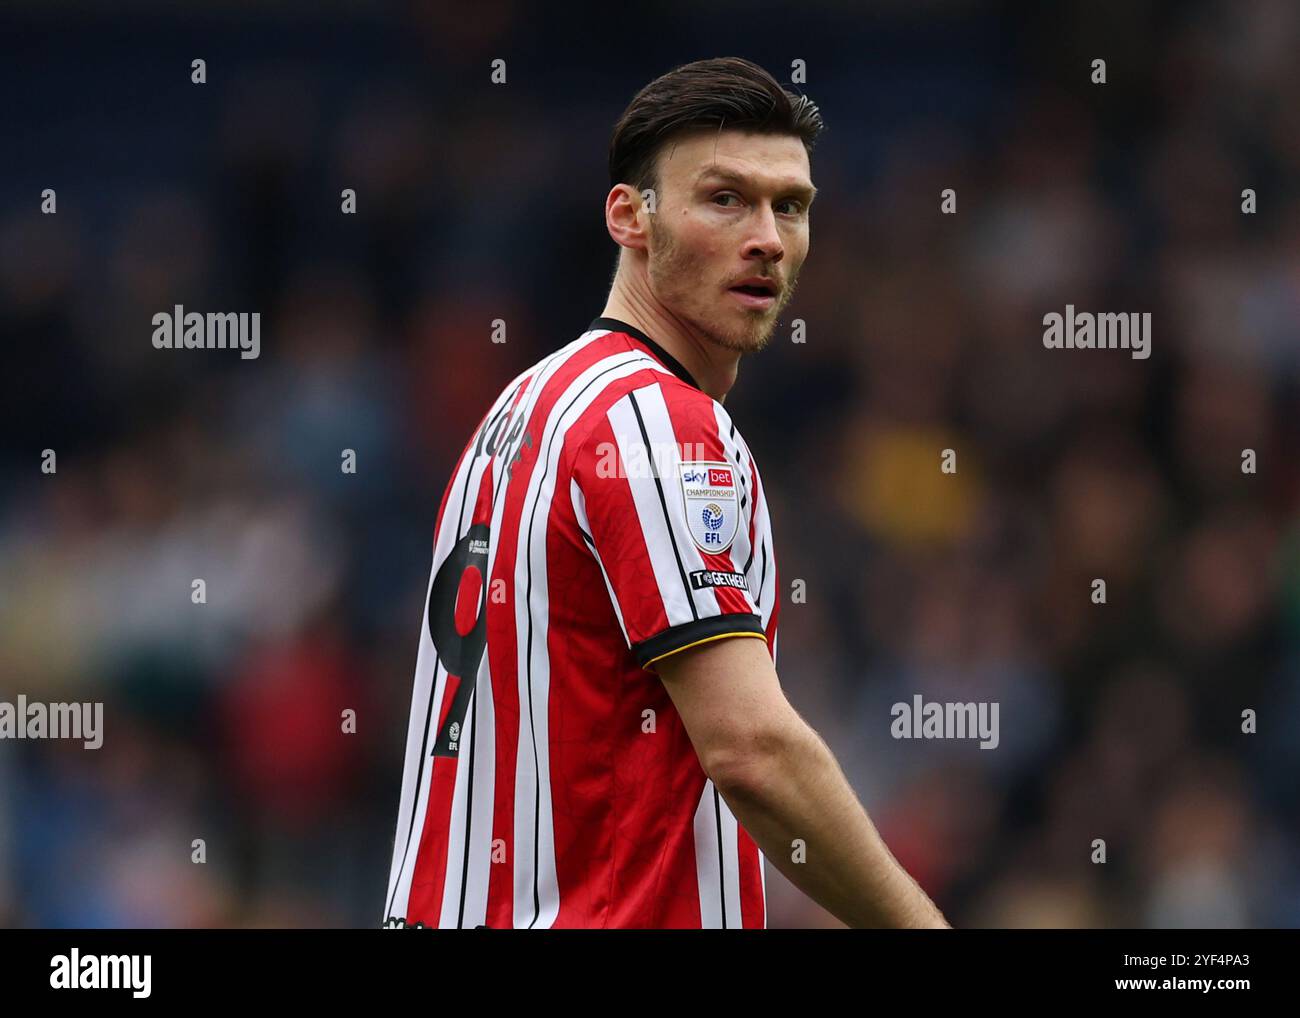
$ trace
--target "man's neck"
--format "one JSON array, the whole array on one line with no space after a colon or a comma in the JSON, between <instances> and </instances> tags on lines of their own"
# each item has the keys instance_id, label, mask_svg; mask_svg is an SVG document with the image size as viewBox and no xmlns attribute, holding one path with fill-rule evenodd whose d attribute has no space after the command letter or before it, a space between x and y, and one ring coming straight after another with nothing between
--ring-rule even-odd
<instances>
[{"instance_id":1,"label":"man's neck","mask_svg":"<svg viewBox=\"0 0 1300 1018\"><path fill-rule=\"evenodd\" d=\"M639 298L614 285L601 316L621 320L647 334L683 365L702 390L721 403L736 380L740 354L718 346L706 340L687 324L669 313L655 301Z\"/></svg>"}]
</instances>

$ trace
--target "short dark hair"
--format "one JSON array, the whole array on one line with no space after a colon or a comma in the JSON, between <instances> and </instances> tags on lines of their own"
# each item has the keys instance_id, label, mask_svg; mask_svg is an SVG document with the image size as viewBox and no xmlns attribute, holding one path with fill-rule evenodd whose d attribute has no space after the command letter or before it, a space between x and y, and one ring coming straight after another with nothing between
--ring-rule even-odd
<instances>
[{"instance_id":1,"label":"short dark hair","mask_svg":"<svg viewBox=\"0 0 1300 1018\"><path fill-rule=\"evenodd\" d=\"M809 155L824 126L818 107L807 97L785 90L766 70L743 58L729 57L702 60L682 65L652 81L638 92L614 126L609 152L610 187L624 182L641 190L657 186L656 158L665 143L675 136L707 127L740 129L765 134L785 134L799 137Z\"/></svg>"}]
</instances>

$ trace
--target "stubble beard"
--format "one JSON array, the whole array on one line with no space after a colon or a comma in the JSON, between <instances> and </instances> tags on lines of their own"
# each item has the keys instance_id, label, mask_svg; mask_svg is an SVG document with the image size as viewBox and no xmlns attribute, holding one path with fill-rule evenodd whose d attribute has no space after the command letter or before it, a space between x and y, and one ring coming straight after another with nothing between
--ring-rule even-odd
<instances>
[{"instance_id":1,"label":"stubble beard","mask_svg":"<svg viewBox=\"0 0 1300 1018\"><path fill-rule=\"evenodd\" d=\"M721 290L714 292L707 290L709 277L706 265L681 247L671 230L651 217L648 271L652 290L658 300L680 317L685 319L708 340L725 349L744 354L759 352L768 345L781 313L792 298L797 277L786 280L777 304L771 309L751 309L735 305L740 315L724 305L730 301Z\"/></svg>"}]
</instances>

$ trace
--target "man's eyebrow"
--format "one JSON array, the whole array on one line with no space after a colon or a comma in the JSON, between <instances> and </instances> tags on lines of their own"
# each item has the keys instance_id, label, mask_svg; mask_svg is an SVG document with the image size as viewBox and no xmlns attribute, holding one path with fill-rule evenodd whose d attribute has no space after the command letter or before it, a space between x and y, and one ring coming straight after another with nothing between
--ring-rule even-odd
<instances>
[{"instance_id":1,"label":"man's eyebrow","mask_svg":"<svg viewBox=\"0 0 1300 1018\"><path fill-rule=\"evenodd\" d=\"M711 179L745 185L752 183L749 179L732 171L717 167L707 167L700 172L697 178L697 183ZM794 181L787 184L779 185L778 190L799 195L811 203L817 192L817 188L810 184L806 185L800 182Z\"/></svg>"}]
</instances>

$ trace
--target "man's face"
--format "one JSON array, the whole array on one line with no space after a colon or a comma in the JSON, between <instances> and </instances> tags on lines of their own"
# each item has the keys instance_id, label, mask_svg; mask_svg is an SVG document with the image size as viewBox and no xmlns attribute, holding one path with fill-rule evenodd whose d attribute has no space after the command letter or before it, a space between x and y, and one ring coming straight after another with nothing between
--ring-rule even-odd
<instances>
[{"instance_id":1,"label":"man's face","mask_svg":"<svg viewBox=\"0 0 1300 1018\"><path fill-rule=\"evenodd\" d=\"M767 344L780 314L790 300L809 246L809 209L814 191L806 149L797 137L758 134L726 129L702 132L669 142L658 156L657 212L650 216L648 271L652 292L663 305L721 347L743 353L758 351ZM754 297L736 288L747 280L766 280L771 295Z\"/></svg>"}]
</instances>

